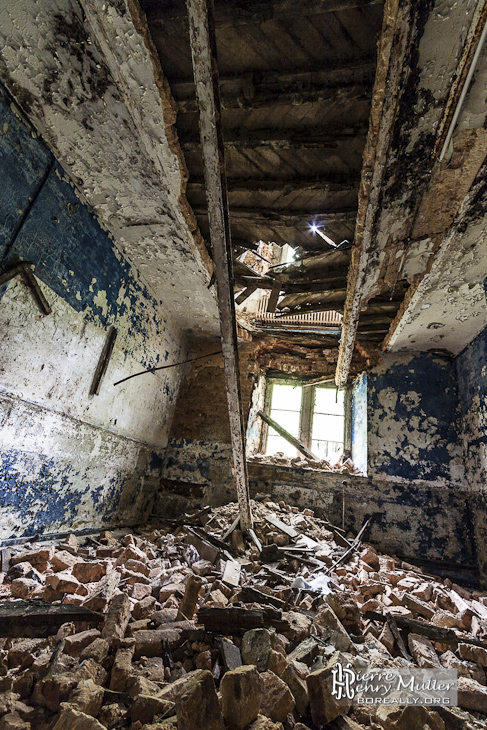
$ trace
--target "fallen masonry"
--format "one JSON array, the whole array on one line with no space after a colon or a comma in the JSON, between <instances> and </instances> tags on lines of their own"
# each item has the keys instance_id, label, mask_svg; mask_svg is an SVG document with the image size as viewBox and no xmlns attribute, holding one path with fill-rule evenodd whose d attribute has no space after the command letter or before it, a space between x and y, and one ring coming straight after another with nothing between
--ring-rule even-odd
<instances>
[{"instance_id":1,"label":"fallen masonry","mask_svg":"<svg viewBox=\"0 0 487 730\"><path fill-rule=\"evenodd\" d=\"M265 499L252 503L255 535L263 550L239 531L237 504L183 516L179 521L151 523L132 532L122 530L78 539L74 534L60 541L3 548L7 571L0 586L0 730L245 730L318 730L323 727L346 730L371 727L380 730L472 730L487 726L487 593L469 590L377 551L358 536L349 535L305 510ZM362 667L444 667L458 670L459 707L361 706L352 699L339 703L332 694L332 671L337 662Z\"/></svg>"}]
</instances>

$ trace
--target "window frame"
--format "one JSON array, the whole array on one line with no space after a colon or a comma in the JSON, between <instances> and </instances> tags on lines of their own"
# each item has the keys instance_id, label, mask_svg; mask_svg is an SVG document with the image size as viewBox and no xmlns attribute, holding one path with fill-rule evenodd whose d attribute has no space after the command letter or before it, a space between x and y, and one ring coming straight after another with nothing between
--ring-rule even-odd
<instances>
[{"instance_id":1,"label":"window frame","mask_svg":"<svg viewBox=\"0 0 487 730\"><path fill-rule=\"evenodd\" d=\"M317 388L326 388L336 390L336 386L331 383L319 383L312 385L306 385L306 380L273 376L267 376L264 400L264 412L270 416L273 388L274 384L292 385L303 388L300 412L299 432L298 440L312 452L312 429L315 400L315 392ZM352 388L347 384L344 389L344 456L349 457L351 453L352 407ZM259 449L260 453L265 454L267 449L269 429L268 423L263 422Z\"/></svg>"}]
</instances>

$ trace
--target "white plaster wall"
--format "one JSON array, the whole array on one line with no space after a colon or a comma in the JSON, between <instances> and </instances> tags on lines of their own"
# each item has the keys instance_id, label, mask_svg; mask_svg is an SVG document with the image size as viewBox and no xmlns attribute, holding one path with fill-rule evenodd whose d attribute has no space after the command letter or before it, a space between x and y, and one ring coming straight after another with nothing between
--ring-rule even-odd
<instances>
[{"instance_id":1,"label":"white plaster wall","mask_svg":"<svg viewBox=\"0 0 487 730\"><path fill-rule=\"evenodd\" d=\"M125 318L115 322L118 332L113 352L98 395L89 396L90 385L106 338L107 328L86 321L82 313L76 311L43 283L39 283L52 308L51 315L41 316L26 286L16 279L9 283L7 290L0 302L0 392L7 393L24 401L41 405L48 409L162 450L166 445L180 383L182 369L174 368L138 377L118 386L112 385L118 380L144 369L143 360L155 363L156 354L161 356L161 364L177 363L185 358L185 348L181 333L160 314L160 326L163 331L163 339L156 334L154 320L148 316L147 325L153 329L151 337L146 338L130 329L130 324Z\"/></svg>"}]
</instances>

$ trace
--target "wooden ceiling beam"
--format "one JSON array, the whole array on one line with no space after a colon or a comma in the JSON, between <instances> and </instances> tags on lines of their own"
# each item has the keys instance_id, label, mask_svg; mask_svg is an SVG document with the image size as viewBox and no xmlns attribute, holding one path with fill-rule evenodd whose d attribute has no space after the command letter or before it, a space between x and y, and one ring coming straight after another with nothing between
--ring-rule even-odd
<instances>
[{"instance_id":1,"label":"wooden ceiling beam","mask_svg":"<svg viewBox=\"0 0 487 730\"><path fill-rule=\"evenodd\" d=\"M222 110L243 109L276 108L284 106L295 106L327 102L331 103L342 104L356 103L362 101L370 101L372 94L372 88L370 84L361 83L343 84L291 91L283 91L275 90L271 92L262 91L257 87L253 93L250 89L248 92L226 93L222 89L221 106ZM178 114L195 114L198 110L198 104L196 98L180 99L175 98Z\"/></svg>"},{"instance_id":2,"label":"wooden ceiling beam","mask_svg":"<svg viewBox=\"0 0 487 730\"><path fill-rule=\"evenodd\" d=\"M314 15L351 10L355 8L363 8L378 4L383 0L304 0L298 3L293 0L270 0L247 3L244 8L239 1L219 0L215 5L215 26L219 28L260 23L276 19L287 19L299 16ZM154 22L183 21L187 24L187 18L184 13L184 6L177 2L163 4L158 0L153 0L145 3L145 10L149 24Z\"/></svg>"},{"instance_id":3,"label":"wooden ceiling beam","mask_svg":"<svg viewBox=\"0 0 487 730\"><path fill-rule=\"evenodd\" d=\"M227 187L229 192L259 193L272 192L281 192L285 194L291 192L321 191L326 192L337 192L352 193L357 191L360 176L355 173L351 175L327 175L321 178L302 178L298 177L283 179L254 179L250 178L240 179L227 179ZM203 178L189 179L186 190L190 193L198 193L205 192L205 183Z\"/></svg>"},{"instance_id":4,"label":"wooden ceiling beam","mask_svg":"<svg viewBox=\"0 0 487 730\"><path fill-rule=\"evenodd\" d=\"M356 212L355 208L339 210L316 212L303 210L275 209L266 209L251 207L238 207L230 206L230 219L246 220L255 225L262 225L270 228L279 227L293 227L306 228L312 222L318 226L324 226L328 223L355 223ZM209 214L205 206L193 206L194 215L205 217Z\"/></svg>"},{"instance_id":5,"label":"wooden ceiling beam","mask_svg":"<svg viewBox=\"0 0 487 730\"><path fill-rule=\"evenodd\" d=\"M261 147L269 147L273 149L295 150L306 149L337 149L341 143L346 143L366 135L367 131L366 124L334 130L328 128L325 134L322 128L276 130L260 129L241 132L225 132L224 146L226 150L257 149ZM191 152L202 149L198 139L187 139L180 144L184 152Z\"/></svg>"}]
</instances>

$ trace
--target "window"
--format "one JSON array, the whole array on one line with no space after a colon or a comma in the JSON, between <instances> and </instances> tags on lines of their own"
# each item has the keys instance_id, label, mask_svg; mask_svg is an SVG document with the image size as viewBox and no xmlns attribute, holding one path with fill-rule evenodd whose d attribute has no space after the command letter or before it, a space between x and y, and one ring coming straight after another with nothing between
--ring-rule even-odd
<instances>
[{"instance_id":1,"label":"window","mask_svg":"<svg viewBox=\"0 0 487 730\"><path fill-rule=\"evenodd\" d=\"M345 450L350 451L348 432L349 413L351 401L348 390L339 390L330 384L307 386L296 382L277 380L268 380L266 395L266 411L270 416L275 421L293 436L298 439L314 454L320 459L325 459L332 462L336 461ZM301 454L270 426L263 429L263 451L267 456L280 452L291 458Z\"/></svg>"}]
</instances>

